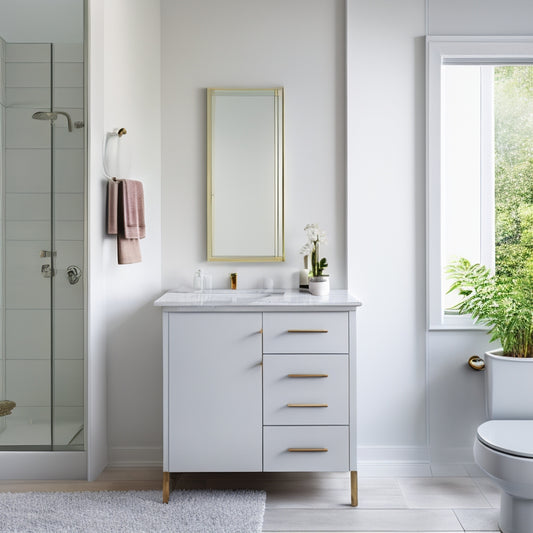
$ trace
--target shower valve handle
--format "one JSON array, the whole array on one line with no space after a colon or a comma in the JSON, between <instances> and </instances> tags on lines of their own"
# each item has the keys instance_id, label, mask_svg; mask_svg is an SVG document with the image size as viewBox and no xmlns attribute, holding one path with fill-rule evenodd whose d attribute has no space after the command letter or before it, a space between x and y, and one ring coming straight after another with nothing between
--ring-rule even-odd
<instances>
[{"instance_id":1,"label":"shower valve handle","mask_svg":"<svg viewBox=\"0 0 533 533\"><path fill-rule=\"evenodd\" d=\"M78 266L74 265L69 265L66 270L68 279L68 280L71 285L77 284L81 277L82 273L81 269Z\"/></svg>"},{"instance_id":2,"label":"shower valve handle","mask_svg":"<svg viewBox=\"0 0 533 533\"><path fill-rule=\"evenodd\" d=\"M50 278L54 276L54 271L51 266L50 264L43 264L41 267L41 272L43 277L46 278Z\"/></svg>"}]
</instances>

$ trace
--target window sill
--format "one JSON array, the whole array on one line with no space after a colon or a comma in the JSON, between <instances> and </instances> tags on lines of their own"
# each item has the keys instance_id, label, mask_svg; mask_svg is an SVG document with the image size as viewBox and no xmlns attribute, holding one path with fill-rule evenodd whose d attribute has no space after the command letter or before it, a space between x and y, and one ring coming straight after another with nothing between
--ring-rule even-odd
<instances>
[{"instance_id":1,"label":"window sill","mask_svg":"<svg viewBox=\"0 0 533 533\"><path fill-rule=\"evenodd\" d=\"M481 331L488 331L490 328L484 325L476 324L473 321L470 315L447 315L445 314L438 323L429 324L428 329L430 331L462 330Z\"/></svg>"}]
</instances>

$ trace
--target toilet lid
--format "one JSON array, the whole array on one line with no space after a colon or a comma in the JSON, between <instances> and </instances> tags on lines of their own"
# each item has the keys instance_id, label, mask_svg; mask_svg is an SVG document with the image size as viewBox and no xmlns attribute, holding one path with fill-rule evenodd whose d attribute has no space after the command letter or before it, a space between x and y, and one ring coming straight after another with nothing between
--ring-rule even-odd
<instances>
[{"instance_id":1,"label":"toilet lid","mask_svg":"<svg viewBox=\"0 0 533 533\"><path fill-rule=\"evenodd\" d=\"M478 427L477 434L480 441L486 445L498 451L509 454L522 457L533 458L533 420L492 420L484 423Z\"/></svg>"}]
</instances>

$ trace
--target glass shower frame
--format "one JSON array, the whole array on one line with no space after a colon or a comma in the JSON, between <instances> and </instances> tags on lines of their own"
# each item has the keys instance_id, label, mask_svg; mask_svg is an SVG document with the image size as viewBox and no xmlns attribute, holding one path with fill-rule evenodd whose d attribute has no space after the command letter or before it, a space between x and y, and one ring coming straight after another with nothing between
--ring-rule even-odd
<instances>
[{"instance_id":1,"label":"glass shower frame","mask_svg":"<svg viewBox=\"0 0 533 533\"><path fill-rule=\"evenodd\" d=\"M84 278L72 285L68 267L79 266L83 273L85 261L85 179L86 157L84 67L83 45L79 46L81 61L73 61L72 49L52 44L18 43L12 47L15 53L9 54L10 43L3 44L2 71L0 150L2 154L0 177L2 204L0 227L2 236L0 270L2 281L0 292L2 332L1 336L0 399L19 400L11 418L0 416L0 451L81 451L85 449L84 435L85 403L85 358L84 333L85 325ZM33 62L28 60L16 61L18 52L31 47L39 47L38 57L48 46L50 51L49 71L50 83L48 105L36 105L41 87L16 87L17 76L24 78ZM36 179L34 172L30 180L36 183L39 192L29 191L25 180L10 178L10 170L23 167L31 160L38 160L43 174L49 173L49 189L43 189L43 180ZM61 110L75 114L77 128L69 133L64 121L38 121L30 118L35 111ZM19 128L20 139L33 138L40 148L20 147L6 133ZM30 302L32 294L48 292L46 307L41 300L34 309ZM43 136L37 138L34 128L49 138L49 165L45 164ZM44 220L39 215L46 195L49 200L50 219ZM54 79L62 77L69 83L78 87L61 87L54 85ZM23 116L21 127L13 128L15 114ZM25 260L17 262L12 251L19 248L24 251L20 255ZM45 60L35 62L42 72L46 71ZM47 233L49 238L33 241L35 235ZM82 74L81 83L74 81L74 71ZM64 61L54 61L59 50ZM78 173L68 168L68 162L78 168ZM76 175L74 189L68 178ZM71 107L76 99L81 108ZM29 380L24 382L24 369ZM29 217L24 217L24 205ZM41 385L47 379L48 387Z\"/></svg>"}]
</instances>

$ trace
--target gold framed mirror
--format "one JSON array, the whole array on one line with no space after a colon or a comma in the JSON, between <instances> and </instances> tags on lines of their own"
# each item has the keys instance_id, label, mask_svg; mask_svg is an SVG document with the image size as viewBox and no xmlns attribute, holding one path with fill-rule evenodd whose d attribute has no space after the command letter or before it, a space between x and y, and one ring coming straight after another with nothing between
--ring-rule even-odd
<instances>
[{"instance_id":1,"label":"gold framed mirror","mask_svg":"<svg viewBox=\"0 0 533 533\"><path fill-rule=\"evenodd\" d=\"M238 89L207 88L207 261L284 262L284 88Z\"/></svg>"}]
</instances>

